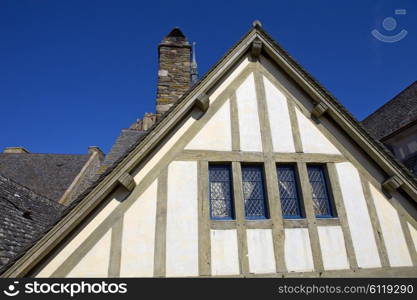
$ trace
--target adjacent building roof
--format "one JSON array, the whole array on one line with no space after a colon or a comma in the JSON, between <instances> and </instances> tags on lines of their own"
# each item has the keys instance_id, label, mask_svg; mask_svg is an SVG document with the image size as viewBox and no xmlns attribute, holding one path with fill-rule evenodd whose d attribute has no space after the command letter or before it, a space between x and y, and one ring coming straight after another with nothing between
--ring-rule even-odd
<instances>
[{"instance_id":1,"label":"adjacent building roof","mask_svg":"<svg viewBox=\"0 0 417 300\"><path fill-rule=\"evenodd\" d=\"M0 175L0 208L1 212L0 217L0 268L5 265L11 260L28 245L32 243L42 235L46 229L60 217L63 206L47 198L42 196L19 184L5 177Z\"/></svg>"},{"instance_id":2,"label":"adjacent building roof","mask_svg":"<svg viewBox=\"0 0 417 300\"><path fill-rule=\"evenodd\" d=\"M110 151L105 158L102 165L105 166L111 166L118 160L125 155L128 150L135 144L139 141L138 140L146 134L146 131L141 131L130 129L122 129L118 137L112 147Z\"/></svg>"},{"instance_id":3,"label":"adjacent building roof","mask_svg":"<svg viewBox=\"0 0 417 300\"><path fill-rule=\"evenodd\" d=\"M388 136L402 128L416 121L417 121L417 81L416 81L389 101L363 120L362 123L367 129L376 139L380 140Z\"/></svg>"},{"instance_id":4,"label":"adjacent building roof","mask_svg":"<svg viewBox=\"0 0 417 300\"><path fill-rule=\"evenodd\" d=\"M0 153L0 174L10 179L40 195L57 202L79 173L89 158L88 154L83 155L61 154L44 154L22 153Z\"/></svg>"}]
</instances>

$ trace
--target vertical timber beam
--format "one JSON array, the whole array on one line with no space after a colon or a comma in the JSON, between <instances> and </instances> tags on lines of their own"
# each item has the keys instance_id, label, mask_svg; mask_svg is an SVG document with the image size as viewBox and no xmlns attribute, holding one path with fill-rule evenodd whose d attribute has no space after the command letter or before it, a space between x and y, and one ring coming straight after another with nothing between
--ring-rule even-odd
<instances>
[{"instance_id":1,"label":"vertical timber beam","mask_svg":"<svg viewBox=\"0 0 417 300\"><path fill-rule=\"evenodd\" d=\"M110 258L109 265L108 276L112 278L116 278L120 277L121 259L122 236L123 232L123 216L122 214L112 227L111 235L111 239Z\"/></svg>"},{"instance_id":2,"label":"vertical timber beam","mask_svg":"<svg viewBox=\"0 0 417 300\"><path fill-rule=\"evenodd\" d=\"M301 162L297 162L297 170L300 177L301 188L303 197L306 215L311 246L315 271L322 273L324 270L322 255L320 245L314 208L313 203L311 187L308 176L307 167L305 163Z\"/></svg>"},{"instance_id":3,"label":"vertical timber beam","mask_svg":"<svg viewBox=\"0 0 417 300\"><path fill-rule=\"evenodd\" d=\"M207 276L211 275L211 252L210 229L210 215L209 211L208 188L208 161L198 161L198 227L199 235L198 239L199 247L199 276Z\"/></svg>"},{"instance_id":4,"label":"vertical timber beam","mask_svg":"<svg viewBox=\"0 0 417 300\"><path fill-rule=\"evenodd\" d=\"M272 234L276 267L276 271L284 273L287 272L285 261L284 248L284 240L285 236L278 186L278 182L275 163L273 156L272 136L270 126L263 78L261 73L257 70L255 70L254 74L256 93L258 108L258 115L260 122L262 144L265 160L264 165L269 214L272 221Z\"/></svg>"},{"instance_id":5,"label":"vertical timber beam","mask_svg":"<svg viewBox=\"0 0 417 300\"><path fill-rule=\"evenodd\" d=\"M366 201L371 222L373 229L375 240L377 245L378 251L380 258L382 267L389 267L389 261L387 252L379 220L376 211L375 205L369 188L369 184L367 180L360 174L362 185L362 187Z\"/></svg>"},{"instance_id":6,"label":"vertical timber beam","mask_svg":"<svg viewBox=\"0 0 417 300\"><path fill-rule=\"evenodd\" d=\"M231 121L232 141L232 151L240 151L240 138L239 123L238 110L236 93L234 92L233 92L230 99L230 115Z\"/></svg>"},{"instance_id":7,"label":"vertical timber beam","mask_svg":"<svg viewBox=\"0 0 417 300\"><path fill-rule=\"evenodd\" d=\"M167 201L168 169L166 166L161 172L158 179L157 194L156 220L155 237L154 273L154 277L166 277L166 237L167 215Z\"/></svg>"},{"instance_id":8,"label":"vertical timber beam","mask_svg":"<svg viewBox=\"0 0 417 300\"><path fill-rule=\"evenodd\" d=\"M417 250L411 235L410 229L407 223L407 218L408 220L409 216L406 210L400 203L397 199L394 199L393 204L394 206L397 211L400 222L408 249L413 266L417 266Z\"/></svg>"},{"instance_id":9,"label":"vertical timber beam","mask_svg":"<svg viewBox=\"0 0 417 300\"><path fill-rule=\"evenodd\" d=\"M353 270L357 270L358 266L356 256L354 249L346 212L343 200L339 181L338 176L336 169L335 163L327 163L327 168L329 175L329 179L334 201L336 207L337 215L339 219L343 233L345 244L346 251L350 267Z\"/></svg>"},{"instance_id":10,"label":"vertical timber beam","mask_svg":"<svg viewBox=\"0 0 417 300\"><path fill-rule=\"evenodd\" d=\"M287 97L287 102L289 114L293 137L295 150L298 153L303 153L303 149L301 140L299 124L298 123L297 117L296 115L295 104L293 100Z\"/></svg>"},{"instance_id":11,"label":"vertical timber beam","mask_svg":"<svg viewBox=\"0 0 417 300\"><path fill-rule=\"evenodd\" d=\"M249 274L249 263L248 256L247 237L245 225L245 219L244 202L243 195L242 180L241 167L239 162L232 162L233 184L234 204L235 209L236 221L238 240L238 247L240 267L240 273L244 275Z\"/></svg>"}]
</instances>

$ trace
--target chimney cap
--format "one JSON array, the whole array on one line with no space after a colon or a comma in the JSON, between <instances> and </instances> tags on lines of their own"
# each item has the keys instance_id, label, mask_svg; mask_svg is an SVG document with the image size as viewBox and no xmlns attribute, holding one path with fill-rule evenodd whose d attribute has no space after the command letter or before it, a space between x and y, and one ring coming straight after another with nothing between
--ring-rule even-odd
<instances>
[{"instance_id":1,"label":"chimney cap","mask_svg":"<svg viewBox=\"0 0 417 300\"><path fill-rule=\"evenodd\" d=\"M159 45L160 46L165 46L184 47L190 47L191 49L191 46L187 39L183 33L179 28L180 27L176 27L170 31L164 38Z\"/></svg>"},{"instance_id":2,"label":"chimney cap","mask_svg":"<svg viewBox=\"0 0 417 300\"><path fill-rule=\"evenodd\" d=\"M180 37L185 38L185 36L182 31L181 31L179 27L175 26L177 27L173 27L175 28L171 30L171 32L165 37Z\"/></svg>"},{"instance_id":3,"label":"chimney cap","mask_svg":"<svg viewBox=\"0 0 417 300\"><path fill-rule=\"evenodd\" d=\"M102 150L97 146L89 146L88 149L88 153L90 153L91 154L96 152L99 153L103 154Z\"/></svg>"},{"instance_id":4,"label":"chimney cap","mask_svg":"<svg viewBox=\"0 0 417 300\"><path fill-rule=\"evenodd\" d=\"M100 161L102 161L103 160L105 155L104 154L101 149L97 146L89 146L88 149L88 154L91 155L95 153L97 153L99 157Z\"/></svg>"},{"instance_id":5,"label":"chimney cap","mask_svg":"<svg viewBox=\"0 0 417 300\"><path fill-rule=\"evenodd\" d=\"M19 147L19 146L17 147L8 147L4 148L3 154L4 153L13 153L26 154L31 153L28 150L23 147Z\"/></svg>"}]
</instances>

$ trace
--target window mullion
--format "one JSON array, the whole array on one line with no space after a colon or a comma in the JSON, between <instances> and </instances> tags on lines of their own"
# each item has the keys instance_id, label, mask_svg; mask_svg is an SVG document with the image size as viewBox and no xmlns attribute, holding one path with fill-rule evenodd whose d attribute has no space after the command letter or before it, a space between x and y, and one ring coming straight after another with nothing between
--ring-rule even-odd
<instances>
[{"instance_id":1,"label":"window mullion","mask_svg":"<svg viewBox=\"0 0 417 300\"><path fill-rule=\"evenodd\" d=\"M274 246L274 251L276 266L278 272L287 272L285 261L284 240L285 236L284 229L283 219L280 201L280 197L278 187L278 182L276 168L276 163L272 158L268 158L265 162L265 183L270 217L272 220L272 227Z\"/></svg>"},{"instance_id":2,"label":"window mullion","mask_svg":"<svg viewBox=\"0 0 417 300\"><path fill-rule=\"evenodd\" d=\"M315 271L323 271L323 262L321 254L321 250L319 242L316 219L313 204L312 193L311 186L309 180L306 163L302 162L297 162L297 170L299 175L301 188L301 192L305 210L306 217L308 225L309 234L312 252L314 264Z\"/></svg>"},{"instance_id":3,"label":"window mullion","mask_svg":"<svg viewBox=\"0 0 417 300\"><path fill-rule=\"evenodd\" d=\"M242 180L242 176L240 162L232 162L232 175L234 199L235 217L236 217L238 240L238 245L240 268L240 274L248 274L249 272L248 250L247 245L247 238L245 224L245 216L243 194Z\"/></svg>"}]
</instances>

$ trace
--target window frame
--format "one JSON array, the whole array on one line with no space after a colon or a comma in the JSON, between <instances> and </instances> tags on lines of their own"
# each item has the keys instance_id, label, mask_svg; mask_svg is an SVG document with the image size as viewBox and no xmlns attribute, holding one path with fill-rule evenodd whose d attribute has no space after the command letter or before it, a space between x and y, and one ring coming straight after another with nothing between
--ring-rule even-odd
<instances>
[{"instance_id":1,"label":"window frame","mask_svg":"<svg viewBox=\"0 0 417 300\"><path fill-rule=\"evenodd\" d=\"M301 182L298 170L296 163L276 163L276 169L278 188L278 192L280 201L282 218L285 220L299 220L306 219L306 216L303 196L302 195L302 189ZM297 201L297 206L299 214L298 216L284 215L284 212L282 208L282 201L280 189L279 168L280 167L291 167L294 172L295 185L297 196L296 203Z\"/></svg>"},{"instance_id":2,"label":"window frame","mask_svg":"<svg viewBox=\"0 0 417 300\"><path fill-rule=\"evenodd\" d=\"M246 163L244 162L240 164L241 179L242 193L244 216L245 220L251 221L262 220L266 220L270 219L270 214L269 210L267 190L265 169L264 167L264 163ZM261 171L261 181L263 189L263 199L264 215L262 216L252 216L248 217L246 211L245 197L243 189L243 170L245 167L254 168L259 168Z\"/></svg>"},{"instance_id":3,"label":"window frame","mask_svg":"<svg viewBox=\"0 0 417 300\"><path fill-rule=\"evenodd\" d=\"M231 164L232 163L225 163L209 162L208 167L208 188L207 190L208 194L209 206L210 216L210 220L217 221L231 221L236 219L235 213L234 200L234 195L233 191L234 187L233 178L233 170ZM229 198L230 204L230 216L228 217L219 217L213 216L212 202L210 184L211 184L210 175L210 169L213 168L217 168L223 167L227 167L229 171L229 182L230 200Z\"/></svg>"},{"instance_id":4,"label":"window frame","mask_svg":"<svg viewBox=\"0 0 417 300\"><path fill-rule=\"evenodd\" d=\"M311 198L313 202L313 206L314 214L316 219L331 219L338 218L338 214L337 213L333 194L327 166L326 164L316 163L307 163L306 165L307 173L307 177L308 183L310 187ZM322 169L323 173L325 189L326 193L327 191L328 200L327 202L328 204L330 215L317 215L314 206L313 191L309 175L309 167L318 167Z\"/></svg>"}]
</instances>

